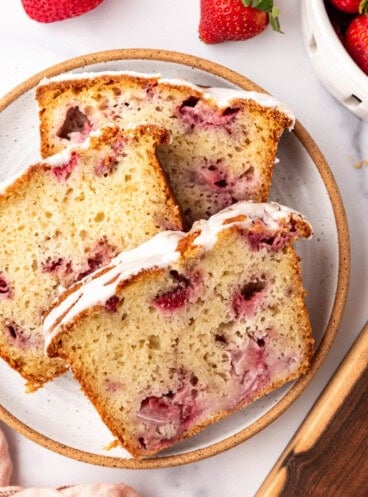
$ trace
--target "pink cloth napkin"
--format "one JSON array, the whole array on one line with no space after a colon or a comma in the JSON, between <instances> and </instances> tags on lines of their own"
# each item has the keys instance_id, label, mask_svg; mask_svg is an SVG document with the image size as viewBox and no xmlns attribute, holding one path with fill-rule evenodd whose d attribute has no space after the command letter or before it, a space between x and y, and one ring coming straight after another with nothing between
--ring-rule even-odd
<instances>
[{"instance_id":1,"label":"pink cloth napkin","mask_svg":"<svg viewBox=\"0 0 368 497\"><path fill-rule=\"evenodd\" d=\"M21 497L139 497L139 495L131 488L123 484L84 484L73 486L65 487L58 489L25 489L15 486L9 486L10 478L12 470L12 462L9 454L7 442L4 435L0 429L0 497L8 497L12 496Z\"/></svg>"},{"instance_id":2,"label":"pink cloth napkin","mask_svg":"<svg viewBox=\"0 0 368 497\"><path fill-rule=\"evenodd\" d=\"M19 487L6 487L0 488L0 497L9 497L14 495L16 497L139 497L139 495L131 488L123 484L83 484L56 490L58 489L39 489L35 488L29 489L22 489Z\"/></svg>"},{"instance_id":3,"label":"pink cloth napkin","mask_svg":"<svg viewBox=\"0 0 368 497\"><path fill-rule=\"evenodd\" d=\"M12 462L8 450L8 445L5 436L0 429L0 487L10 484L9 483L12 470Z\"/></svg>"}]
</instances>

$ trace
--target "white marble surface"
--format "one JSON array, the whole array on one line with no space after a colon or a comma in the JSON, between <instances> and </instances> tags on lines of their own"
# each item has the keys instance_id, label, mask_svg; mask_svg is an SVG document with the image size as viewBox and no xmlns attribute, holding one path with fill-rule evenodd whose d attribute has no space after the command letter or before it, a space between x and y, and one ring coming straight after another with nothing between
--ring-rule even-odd
<instances>
[{"instance_id":1,"label":"white marble surface","mask_svg":"<svg viewBox=\"0 0 368 497\"><path fill-rule=\"evenodd\" d=\"M368 287L368 167L355 168L354 164L368 159L368 122L364 123L335 101L315 77L302 41L299 0L277 0L282 12L281 21L285 35L275 34L269 30L258 37L245 42L207 46L200 42L197 35L199 0L188 0L184 2L139 0L107 0L96 10L79 18L48 25L37 24L26 17L19 1L0 0L0 57L1 63L0 96L36 72L65 59L90 52L119 48L160 48L185 52L213 60L245 75L291 106L300 120L318 144L330 165L342 195L350 227L352 260L350 289L345 312L337 337L322 367L301 397L276 421L256 436L230 451L201 462L176 468L159 470L125 470L97 467L74 461L48 451L1 425L7 435L14 458L15 467L12 482L26 486L56 486L68 483L96 481L123 481L133 486L145 497L176 496L219 497L224 495L252 497L301 422L367 319Z\"/></svg>"}]
</instances>

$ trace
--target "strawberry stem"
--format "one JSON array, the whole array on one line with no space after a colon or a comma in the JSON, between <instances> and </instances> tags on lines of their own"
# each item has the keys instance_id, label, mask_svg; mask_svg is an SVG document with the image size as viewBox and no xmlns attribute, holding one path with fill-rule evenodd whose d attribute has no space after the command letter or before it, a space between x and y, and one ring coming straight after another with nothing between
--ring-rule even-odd
<instances>
[{"instance_id":1,"label":"strawberry stem","mask_svg":"<svg viewBox=\"0 0 368 497\"><path fill-rule=\"evenodd\" d=\"M359 5L359 13L362 14L368 14L368 0L361 0L361 1Z\"/></svg>"},{"instance_id":2,"label":"strawberry stem","mask_svg":"<svg viewBox=\"0 0 368 497\"><path fill-rule=\"evenodd\" d=\"M268 12L273 9L273 0L246 0L242 2L242 3L260 10Z\"/></svg>"},{"instance_id":3,"label":"strawberry stem","mask_svg":"<svg viewBox=\"0 0 368 497\"><path fill-rule=\"evenodd\" d=\"M279 9L273 5L273 0L241 0L242 4L246 7L252 7L257 9L268 13L270 24L273 30L282 33L278 17L279 15ZM362 0L362 2L367 2L367 0Z\"/></svg>"}]
</instances>

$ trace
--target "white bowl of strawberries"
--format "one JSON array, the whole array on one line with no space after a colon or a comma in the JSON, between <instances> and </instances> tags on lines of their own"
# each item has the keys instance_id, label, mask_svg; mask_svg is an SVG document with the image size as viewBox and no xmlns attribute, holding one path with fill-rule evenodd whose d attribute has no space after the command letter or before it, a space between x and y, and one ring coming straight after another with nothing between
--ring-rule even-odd
<instances>
[{"instance_id":1,"label":"white bowl of strawberries","mask_svg":"<svg viewBox=\"0 0 368 497\"><path fill-rule=\"evenodd\" d=\"M345 106L360 118L368 120L368 0L303 0L302 7L302 22L303 32L308 53L312 64L318 76L329 91Z\"/></svg>"}]
</instances>

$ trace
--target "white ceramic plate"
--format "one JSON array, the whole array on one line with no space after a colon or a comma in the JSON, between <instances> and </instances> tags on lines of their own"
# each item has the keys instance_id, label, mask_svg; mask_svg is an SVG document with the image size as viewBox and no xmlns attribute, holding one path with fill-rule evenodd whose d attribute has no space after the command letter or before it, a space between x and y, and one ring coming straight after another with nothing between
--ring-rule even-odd
<instances>
[{"instance_id":1,"label":"white ceramic plate","mask_svg":"<svg viewBox=\"0 0 368 497\"><path fill-rule=\"evenodd\" d=\"M174 465L194 461L222 451L248 438L270 423L294 401L313 376L324 358L336 332L345 302L349 269L349 247L345 216L339 193L329 169L316 145L301 124L297 123L295 132L285 134L281 140L278 156L280 161L275 168L271 199L290 206L304 213L313 225L315 234L313 240L298 242L297 249L303 260L303 279L308 293L307 302L317 346L310 373L295 383L287 385L227 419L220 422L157 457L139 461L132 459L124 449L117 447L107 450L106 446L114 439L88 401L81 393L78 385L69 374L59 378L32 394L24 394L24 380L4 362L0 360L0 416L10 425L33 440L55 451L84 461L111 466L142 468ZM67 71L133 70L143 72L159 72L165 77L180 77L201 85L236 87L260 90L254 83L222 66L183 54L144 50L122 50L95 54L67 61L37 75L18 87L0 102L0 151L1 155L0 180L5 179L39 158L38 118L34 96L34 87L43 75L51 76Z\"/></svg>"}]
</instances>

